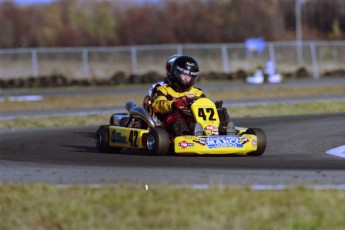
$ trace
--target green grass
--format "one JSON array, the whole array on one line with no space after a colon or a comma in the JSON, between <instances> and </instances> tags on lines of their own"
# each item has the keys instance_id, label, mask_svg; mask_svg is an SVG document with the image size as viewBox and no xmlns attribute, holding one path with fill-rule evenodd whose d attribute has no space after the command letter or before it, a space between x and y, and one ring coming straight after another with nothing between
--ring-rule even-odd
<instances>
[{"instance_id":1,"label":"green grass","mask_svg":"<svg viewBox=\"0 0 345 230\"><path fill-rule=\"evenodd\" d=\"M232 187L212 187L206 190L198 190L187 188L174 188L163 186L153 186L146 190L143 186L121 185L92 188L85 186L71 186L64 188L46 185L35 184L33 185L4 185L0 186L1 207L0 212L2 219L0 223L0 229L4 230L21 229L180 229L216 229L267 230L271 229L288 230L302 229L307 230L317 229L342 230L345 225L345 192L341 190L317 190L299 187L291 188L281 191L255 191L245 187L238 188Z\"/></svg>"},{"instance_id":2,"label":"green grass","mask_svg":"<svg viewBox=\"0 0 345 230\"><path fill-rule=\"evenodd\" d=\"M137 104L141 104L144 96L135 91L131 91L125 94L117 92L115 86L113 94L95 95L70 95L46 96L43 101L27 102L19 102L6 100L0 104L0 111L16 111L37 110L66 109L107 107L112 108L116 106L124 106L124 103L129 100L134 100ZM323 86L286 87L277 85L276 87L268 88L263 86L253 89L249 88L226 90L208 90L206 93L209 98L213 100L222 100L226 101L239 99L278 98L305 96L328 95L340 95L345 93L345 85ZM257 106L229 108L229 113L231 117L276 116L285 115L315 114L345 112L345 104L344 100L329 102L313 102L293 104L285 104ZM106 115L101 114L97 115L56 117L39 117L17 118L13 120L0 120L0 129L17 128L25 128L46 127L69 126L99 125L108 123L111 114ZM142 86L148 89L149 86Z\"/></svg>"},{"instance_id":3,"label":"green grass","mask_svg":"<svg viewBox=\"0 0 345 230\"><path fill-rule=\"evenodd\" d=\"M114 87L114 93L110 94L94 95L82 94L84 95L70 95L48 96L44 97L44 100L32 102L15 102L6 100L5 102L0 102L0 111L13 111L36 110L63 109L80 108L108 107L123 106L126 101L133 100L138 104L142 103L144 96L140 93L131 91L128 93L118 93ZM288 88L283 86L272 88L259 87L255 89L248 88L225 90L211 90L205 91L206 94L212 101L221 100L227 101L232 100L242 99L275 98L279 98L307 96L328 95L340 95L345 93L345 85L336 85L334 86L312 86L292 88ZM143 86L146 90L150 86Z\"/></svg>"},{"instance_id":4,"label":"green grass","mask_svg":"<svg viewBox=\"0 0 345 230\"><path fill-rule=\"evenodd\" d=\"M238 107L232 108L228 108L230 116L235 117L247 117L270 116L295 115L318 114L341 113L345 112L345 100L334 100L336 101L318 102L305 102L293 104L276 104L261 106Z\"/></svg>"},{"instance_id":5,"label":"green grass","mask_svg":"<svg viewBox=\"0 0 345 230\"><path fill-rule=\"evenodd\" d=\"M316 114L333 113L338 113L345 112L345 100L338 100L340 101L320 102L309 102L293 104L283 104L260 106L240 107L228 108L229 113L232 118L241 117L275 116L288 115ZM80 126L95 125L95 126L108 123L111 114L102 114L100 115L72 116L56 116L38 117L18 118L11 120L0 120L0 129L25 128L41 128L50 127L73 126Z\"/></svg>"}]
</instances>

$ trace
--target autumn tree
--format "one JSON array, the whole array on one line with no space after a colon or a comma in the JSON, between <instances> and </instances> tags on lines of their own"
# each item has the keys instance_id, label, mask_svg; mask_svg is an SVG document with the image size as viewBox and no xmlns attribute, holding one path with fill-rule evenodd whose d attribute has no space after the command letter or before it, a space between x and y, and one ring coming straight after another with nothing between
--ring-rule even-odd
<instances>
[{"instance_id":1,"label":"autumn tree","mask_svg":"<svg viewBox=\"0 0 345 230\"><path fill-rule=\"evenodd\" d=\"M102 1L64 0L57 0L49 4L27 6L17 5L11 1L0 1L0 48L35 47L113 46L128 45L187 43L222 43L243 42L249 37L261 37L268 41L290 40L295 38L295 0L267 0L263 1L251 0L161 0L159 4L147 2L140 4L124 0ZM303 34L306 39L335 39L340 40L345 38L345 7L344 0L314 0L305 2L302 9L303 23Z\"/></svg>"}]
</instances>

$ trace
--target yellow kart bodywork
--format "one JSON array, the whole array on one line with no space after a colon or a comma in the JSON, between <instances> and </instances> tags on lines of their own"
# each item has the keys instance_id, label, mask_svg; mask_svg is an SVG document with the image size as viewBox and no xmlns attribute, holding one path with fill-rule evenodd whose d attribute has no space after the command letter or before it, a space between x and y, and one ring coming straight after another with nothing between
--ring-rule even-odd
<instances>
[{"instance_id":1,"label":"yellow kart bodywork","mask_svg":"<svg viewBox=\"0 0 345 230\"><path fill-rule=\"evenodd\" d=\"M175 138L174 143L174 150L176 154L201 154L199 155L208 154L225 154L246 155L249 153L257 150L257 137L254 135L248 134L244 134L240 136L231 135L213 136L180 136Z\"/></svg>"},{"instance_id":2,"label":"yellow kart bodywork","mask_svg":"<svg viewBox=\"0 0 345 230\"><path fill-rule=\"evenodd\" d=\"M146 147L146 141L149 130L143 129L132 128L115 126L109 126L108 132L109 138L109 147L131 148L134 149L145 149Z\"/></svg>"},{"instance_id":3,"label":"yellow kart bodywork","mask_svg":"<svg viewBox=\"0 0 345 230\"><path fill-rule=\"evenodd\" d=\"M248 155L246 154L257 150L257 136L250 134L243 134L241 135L226 135L204 136L195 136L189 135L176 137L172 142L174 153L181 155L189 155L193 154L206 155L223 155L227 154L242 155ZM109 126L108 132L109 138L109 147L118 148L125 148L142 150L146 150L147 146L147 137L149 133L149 130L132 128L115 126Z\"/></svg>"}]
</instances>

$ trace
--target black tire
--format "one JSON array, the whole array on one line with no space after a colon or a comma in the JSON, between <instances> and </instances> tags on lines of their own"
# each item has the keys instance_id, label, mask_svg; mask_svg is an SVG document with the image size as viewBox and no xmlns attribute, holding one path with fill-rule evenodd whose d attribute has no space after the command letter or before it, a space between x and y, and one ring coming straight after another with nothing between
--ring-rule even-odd
<instances>
[{"instance_id":1,"label":"black tire","mask_svg":"<svg viewBox=\"0 0 345 230\"><path fill-rule=\"evenodd\" d=\"M264 152L266 148L266 136L263 130L259 128L248 128L245 133L248 134L252 134L257 136L257 150L252 152L248 153L249 156L259 156L263 155Z\"/></svg>"},{"instance_id":2,"label":"black tire","mask_svg":"<svg viewBox=\"0 0 345 230\"><path fill-rule=\"evenodd\" d=\"M109 134L109 125L101 125L96 132L96 148L102 153L115 153L120 151L122 149L120 148L113 148L109 147L109 139L110 141Z\"/></svg>"},{"instance_id":3,"label":"black tire","mask_svg":"<svg viewBox=\"0 0 345 230\"><path fill-rule=\"evenodd\" d=\"M166 130L156 127L158 128L151 129L148 135L146 145L147 143L147 150L150 154L157 155L169 155L169 151L170 139L169 135Z\"/></svg>"},{"instance_id":4,"label":"black tire","mask_svg":"<svg viewBox=\"0 0 345 230\"><path fill-rule=\"evenodd\" d=\"M109 124L112 125L114 125L114 119L113 114L110 118Z\"/></svg>"}]
</instances>

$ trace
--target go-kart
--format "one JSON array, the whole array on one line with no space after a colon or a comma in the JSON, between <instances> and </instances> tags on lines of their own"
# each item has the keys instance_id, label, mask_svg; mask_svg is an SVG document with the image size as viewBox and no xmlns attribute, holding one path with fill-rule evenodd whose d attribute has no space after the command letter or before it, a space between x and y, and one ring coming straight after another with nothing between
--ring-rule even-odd
<instances>
[{"instance_id":1,"label":"go-kart","mask_svg":"<svg viewBox=\"0 0 345 230\"><path fill-rule=\"evenodd\" d=\"M191 135L173 136L169 133L159 121L148 104L138 107L134 101L130 101L125 104L128 113L116 113L111 115L110 120L110 124L100 126L96 133L96 147L101 152L119 152L122 148L142 150L150 154L159 155L164 155L175 154L182 155L201 154L213 154L224 155L229 154L255 156L259 156L264 153L266 146L266 137L264 131L258 128L247 128L237 127L231 122L226 108L222 108L222 103L218 102L214 103L210 99L203 97L189 99L189 113L183 115L190 119Z\"/></svg>"}]
</instances>

